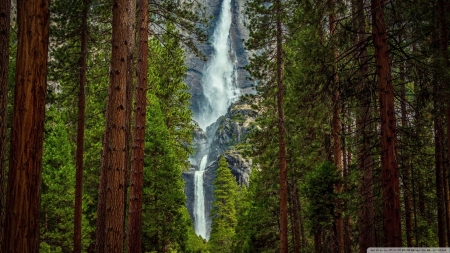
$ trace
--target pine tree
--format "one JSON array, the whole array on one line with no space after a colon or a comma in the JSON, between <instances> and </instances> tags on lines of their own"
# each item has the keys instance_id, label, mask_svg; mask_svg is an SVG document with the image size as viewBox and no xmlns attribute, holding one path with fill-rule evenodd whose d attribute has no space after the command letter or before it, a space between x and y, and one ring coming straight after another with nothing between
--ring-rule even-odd
<instances>
[{"instance_id":1,"label":"pine tree","mask_svg":"<svg viewBox=\"0 0 450 253\"><path fill-rule=\"evenodd\" d=\"M148 66L148 1L144 0L138 2L139 7L138 16L138 54L137 59L135 103L134 112L134 128L132 142L132 147L130 179L130 190L127 246L127 252L134 253L132 252L141 253L142 231L142 215L143 193L144 156L145 140L146 112L146 102Z\"/></svg>"},{"instance_id":2,"label":"pine tree","mask_svg":"<svg viewBox=\"0 0 450 253\"><path fill-rule=\"evenodd\" d=\"M3 252L38 252L39 246L39 216L42 169L42 152L46 96L47 64L49 29L49 0L37 0L35 1L18 1L18 46L15 84L13 121L12 126L9 170L7 192L7 210L4 228L4 239Z\"/></svg>"},{"instance_id":3,"label":"pine tree","mask_svg":"<svg viewBox=\"0 0 450 253\"><path fill-rule=\"evenodd\" d=\"M184 185L181 176L181 167L170 141L170 135L164 121L159 102L156 96L148 94L147 120L144 168L143 213L143 251L148 252L164 252L179 251L184 252L187 239L187 228L185 222L183 222L183 210L185 203L185 197L183 191Z\"/></svg>"},{"instance_id":4,"label":"pine tree","mask_svg":"<svg viewBox=\"0 0 450 253\"><path fill-rule=\"evenodd\" d=\"M106 121L101 178L102 182L100 187L98 217L104 219L104 223L97 227L98 232L97 239L97 252L123 252L124 237L125 187L125 175L128 161L126 161L126 103L126 79L128 47L127 26L123 21L127 19L128 14L126 9L128 2L124 0L116 0L113 4L113 16L112 25L113 29L112 38L112 50L110 74L110 82L108 90L108 100L106 110Z\"/></svg>"},{"instance_id":5,"label":"pine tree","mask_svg":"<svg viewBox=\"0 0 450 253\"><path fill-rule=\"evenodd\" d=\"M384 18L384 9L382 1L378 0L372 0L372 26L374 38L373 41L375 49L375 53L377 69L376 71L379 91L379 100L381 123L381 160L382 164L383 206L384 223L383 228L387 247L401 247L402 243L400 211L400 202L399 197L400 193L399 186L399 177L397 155L396 121L394 103L394 98L392 82L391 69L389 58L389 53L386 34L386 28Z\"/></svg>"},{"instance_id":6,"label":"pine tree","mask_svg":"<svg viewBox=\"0 0 450 253\"><path fill-rule=\"evenodd\" d=\"M223 155L219 160L216 176L213 183L214 188L213 197L214 195L214 200L212 204L212 212L211 210L212 221L210 238L208 245L210 252L232 252L232 239L235 233L235 227L237 223L236 214L236 209L235 205L236 200L237 186L235 178L228 167L228 163Z\"/></svg>"},{"instance_id":7,"label":"pine tree","mask_svg":"<svg viewBox=\"0 0 450 253\"><path fill-rule=\"evenodd\" d=\"M73 186L75 183L75 166L72 157L74 146L69 137L64 120L65 113L63 109L56 108L53 104L47 111L45 130L43 157L43 172L40 220L41 218L40 252L69 252L74 250L74 245L72 240L74 233L73 215L75 190ZM80 233L80 247L82 239L87 245L89 238L83 238ZM80 216L80 224L86 225L87 220L83 220L84 216ZM89 228L85 228L86 232L90 232Z\"/></svg>"},{"instance_id":8,"label":"pine tree","mask_svg":"<svg viewBox=\"0 0 450 253\"><path fill-rule=\"evenodd\" d=\"M87 23L88 7L88 0L83 0L82 11L81 33L80 35L81 39L80 56L79 62L80 70L79 77L78 110L77 142L76 159L76 176L75 197L74 220L74 253L81 253L82 245L82 225L81 227L82 219L82 196L84 152L85 112L85 89L87 78L86 79L87 71L87 40L88 28Z\"/></svg>"}]
</instances>

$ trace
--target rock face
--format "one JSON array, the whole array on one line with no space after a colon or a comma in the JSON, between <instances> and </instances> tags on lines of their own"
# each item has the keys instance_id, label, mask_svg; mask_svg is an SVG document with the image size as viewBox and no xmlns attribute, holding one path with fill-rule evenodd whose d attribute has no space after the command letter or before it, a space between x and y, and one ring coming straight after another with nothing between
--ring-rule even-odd
<instances>
[{"instance_id":1,"label":"rock face","mask_svg":"<svg viewBox=\"0 0 450 253\"><path fill-rule=\"evenodd\" d=\"M190 92L192 95L191 106L194 114L194 118L198 118L198 115L204 105L205 98L203 94L202 81L204 70L214 50L211 45L211 40L218 21L222 3L223 0L206 0L202 2L206 8L206 15L212 17L209 26L205 28L208 34L210 39L207 43L198 45L198 49L206 57L206 61L205 61L188 52L185 62L188 68L186 82L190 88ZM231 49L229 53L232 61L234 61L237 74L236 83L237 86L243 94L253 92L253 83L249 78L249 74L244 68L248 63L248 54L244 47L244 43L248 38L249 33L245 25L246 20L244 12L245 4L246 0L232 0L232 22L230 30L229 42Z\"/></svg>"},{"instance_id":2,"label":"rock face","mask_svg":"<svg viewBox=\"0 0 450 253\"><path fill-rule=\"evenodd\" d=\"M254 129L258 127L255 122L258 112L253 104L257 103L256 99L252 96L245 96L230 106L226 115L221 117L213 124L207 128L206 133L200 128L196 130L194 138L196 142L196 152L191 159L191 169L187 172L182 173L185 181L185 191L187 198L187 207L192 219L194 218L194 174L203 156L208 154L208 160L203 182L205 199L205 210L208 215L211 210L213 198L213 184L220 156L224 155L228 163L230 170L235 177L238 184L248 186L253 161L245 156L246 151L251 148L246 139L247 135ZM207 228L210 228L211 220L207 214Z\"/></svg>"}]
</instances>

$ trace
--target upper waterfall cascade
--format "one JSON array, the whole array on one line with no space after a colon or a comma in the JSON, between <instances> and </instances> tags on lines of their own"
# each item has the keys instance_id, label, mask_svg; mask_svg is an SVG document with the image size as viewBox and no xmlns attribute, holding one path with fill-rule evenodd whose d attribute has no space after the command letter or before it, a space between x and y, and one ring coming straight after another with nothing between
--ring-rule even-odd
<instances>
[{"instance_id":1,"label":"upper waterfall cascade","mask_svg":"<svg viewBox=\"0 0 450 253\"><path fill-rule=\"evenodd\" d=\"M213 53L203 72L202 85L203 93L206 101L202 108L200 108L200 113L195 119L203 130L212 124L221 116L225 115L229 107L240 95L239 90L236 86L237 78L237 67L236 54L231 46L230 37L230 31L232 20L231 0L223 0L220 14L217 25L212 36L212 41ZM194 221L196 234L208 240L210 232L209 215L208 211L205 207L205 197L203 181L204 171L207 164L208 157L209 143L206 149L206 153L202 158L199 165L199 171L195 171L194 182L195 196L194 203Z\"/></svg>"},{"instance_id":2,"label":"upper waterfall cascade","mask_svg":"<svg viewBox=\"0 0 450 253\"><path fill-rule=\"evenodd\" d=\"M237 73L236 60L232 61L232 57L236 59L235 53L230 42L230 29L232 21L231 4L231 0L223 0L221 11L217 26L214 31L212 38L213 54L204 71L202 82L203 93L206 99L205 104L201 109L201 113L196 119L202 129L206 130L206 127L215 122L218 118L226 113L229 105L239 97L239 89L236 88Z\"/></svg>"}]
</instances>

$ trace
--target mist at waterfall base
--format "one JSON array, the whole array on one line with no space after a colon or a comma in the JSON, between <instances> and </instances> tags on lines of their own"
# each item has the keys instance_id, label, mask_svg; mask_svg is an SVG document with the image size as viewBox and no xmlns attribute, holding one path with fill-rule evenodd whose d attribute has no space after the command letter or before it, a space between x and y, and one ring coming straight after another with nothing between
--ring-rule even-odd
<instances>
[{"instance_id":1,"label":"mist at waterfall base","mask_svg":"<svg viewBox=\"0 0 450 253\"><path fill-rule=\"evenodd\" d=\"M239 96L239 92L236 86L237 73L236 62L232 62L230 55L235 56L232 58L236 59L235 52L231 47L230 38L230 29L232 21L231 6L231 0L223 0L217 26L214 31L212 38L213 54L206 66L202 80L202 86L205 99L203 106L200 110L199 116L195 119L203 130L215 122L220 116L225 115L229 107ZM207 166L208 154L204 154L199 164L199 170L195 172L194 181L194 187L195 191L194 198L194 226L196 234L209 241L210 228L208 227L207 220L208 215L205 210L205 200L203 180L204 175L204 171ZM208 146L205 150L209 150Z\"/></svg>"}]
</instances>

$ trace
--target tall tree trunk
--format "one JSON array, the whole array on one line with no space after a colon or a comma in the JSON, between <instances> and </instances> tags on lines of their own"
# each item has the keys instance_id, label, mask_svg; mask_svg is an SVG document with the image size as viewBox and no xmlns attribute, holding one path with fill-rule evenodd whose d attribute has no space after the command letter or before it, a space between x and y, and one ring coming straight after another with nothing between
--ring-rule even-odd
<instances>
[{"instance_id":1,"label":"tall tree trunk","mask_svg":"<svg viewBox=\"0 0 450 253\"><path fill-rule=\"evenodd\" d=\"M146 97L147 83L148 61L148 0L139 0L138 25L138 53L137 70L136 75L137 77L135 97L134 122L132 158L130 180L130 195L128 229L128 241L127 246L128 248L127 253L141 253L142 212L143 196L143 177L144 155L146 112Z\"/></svg>"},{"instance_id":2,"label":"tall tree trunk","mask_svg":"<svg viewBox=\"0 0 450 253\"><path fill-rule=\"evenodd\" d=\"M370 85L366 77L368 72L366 38L366 23L364 7L364 0L356 0L356 19L357 25L356 30L358 31L357 36L357 43L359 47L359 52L358 59L359 65L358 76L359 80L358 87L358 103L359 109L357 115L356 126L359 139L357 149L358 162L357 160L358 169L362 174L358 190L363 200L362 206L359 213L358 221L359 233L359 247L360 253L365 253L369 247L375 246L373 221L374 221L373 186L373 181L371 155L371 149L369 137L370 130L369 126L372 115Z\"/></svg>"},{"instance_id":3,"label":"tall tree trunk","mask_svg":"<svg viewBox=\"0 0 450 253\"><path fill-rule=\"evenodd\" d=\"M379 100L381 124L380 123L381 133L381 145L382 153L381 157L382 167L382 175L383 223L384 236L386 241L384 247L402 247L400 206L399 175L397 157L397 147L396 124L392 79L386 30L384 19L384 9L382 0L372 0L372 19L373 41L375 49L376 67L376 72L378 84Z\"/></svg>"},{"instance_id":4,"label":"tall tree trunk","mask_svg":"<svg viewBox=\"0 0 450 253\"><path fill-rule=\"evenodd\" d=\"M298 211L298 195L297 191L296 180L294 179L290 187L291 188L290 193L291 191L291 206L292 214L291 212L292 220L292 225L291 225L293 244L293 253L297 253L301 252L301 248L300 229L299 224L300 224Z\"/></svg>"},{"instance_id":5,"label":"tall tree trunk","mask_svg":"<svg viewBox=\"0 0 450 253\"><path fill-rule=\"evenodd\" d=\"M412 235L413 227L412 211L413 207L412 205L411 188L411 168L409 158L409 154L405 154L406 150L402 150L401 158L402 168L404 169L403 182L404 189L403 193L404 197L405 213L405 221L406 231L407 247L413 247ZM407 122L406 99L406 82L404 72L404 66L401 62L400 71L401 89L400 93L401 99L401 125L403 129L402 140L404 142L406 142L406 136L405 132L407 127Z\"/></svg>"},{"instance_id":6,"label":"tall tree trunk","mask_svg":"<svg viewBox=\"0 0 450 253\"><path fill-rule=\"evenodd\" d=\"M276 6L276 25L277 29L276 34L277 46L276 44L277 78L277 103L278 119L279 141L279 159L280 181L280 253L288 253L288 231L287 208L287 179L286 156L285 128L284 121L284 115L283 102L284 96L283 73L282 31L281 17L282 13L281 0L276 0L275 4Z\"/></svg>"},{"instance_id":7,"label":"tall tree trunk","mask_svg":"<svg viewBox=\"0 0 450 253\"><path fill-rule=\"evenodd\" d=\"M333 89L332 100L333 108L332 129L333 143L333 152L334 164L339 173L342 174L343 168L342 160L341 137L341 122L340 115L341 111L340 109L339 86L339 77L337 71L337 51L333 41L331 42L333 46ZM342 214L342 205L341 201L336 203L335 223L337 235L338 249L338 253L344 253L345 236L344 235L344 222ZM336 23L335 16L334 12L335 6L334 0L330 0L331 15L329 15L330 37L331 41L332 40L336 39L334 38L336 27ZM337 193L342 193L342 185L338 184L336 188Z\"/></svg>"},{"instance_id":8,"label":"tall tree trunk","mask_svg":"<svg viewBox=\"0 0 450 253\"><path fill-rule=\"evenodd\" d=\"M131 138L132 104L133 88L134 58L135 38L136 0L128 0L127 3L128 4L127 9L127 38L129 38L128 43L127 61L126 92L126 103L125 107L126 121L125 139L126 151L125 157L126 163L126 168L124 176L125 187L124 194L124 207L125 205L123 216L124 214L124 241L125 243L127 234L126 227L126 219L127 191L129 187L129 176L131 164L131 150L130 152Z\"/></svg>"},{"instance_id":9,"label":"tall tree trunk","mask_svg":"<svg viewBox=\"0 0 450 253\"><path fill-rule=\"evenodd\" d=\"M443 185L444 184L443 173L443 154L444 150L442 141L444 136L442 123L441 116L441 111L439 107L441 99L440 98L440 90L438 86L439 85L436 81L434 84L434 94L433 103L435 112L434 119L434 127L435 161L436 190L438 219L438 231L439 247L446 247L446 228L445 211Z\"/></svg>"},{"instance_id":10,"label":"tall tree trunk","mask_svg":"<svg viewBox=\"0 0 450 253\"><path fill-rule=\"evenodd\" d=\"M320 253L322 252L321 245L321 234L323 233L319 232L316 232L314 235L314 252L316 253Z\"/></svg>"},{"instance_id":11,"label":"tall tree trunk","mask_svg":"<svg viewBox=\"0 0 450 253\"><path fill-rule=\"evenodd\" d=\"M85 89L86 83L87 61L87 20L88 2L87 0L83 0L82 13L81 36L81 53L79 62L80 68L80 82L78 98L78 122L77 139L76 162L76 176L75 199L74 224L74 253L81 253L82 247L81 237L82 209L82 194L83 172L84 135L85 109Z\"/></svg>"},{"instance_id":12,"label":"tall tree trunk","mask_svg":"<svg viewBox=\"0 0 450 253\"><path fill-rule=\"evenodd\" d=\"M10 24L11 0L0 0L0 253L2 253L4 220L5 219L6 205L6 147L7 121L7 108L8 78L9 56Z\"/></svg>"},{"instance_id":13,"label":"tall tree trunk","mask_svg":"<svg viewBox=\"0 0 450 253\"><path fill-rule=\"evenodd\" d=\"M128 16L127 8L129 3L125 0L116 0L113 2L112 41L112 52L110 72L110 82L108 92L108 102L106 110L106 123L105 134L102 172L104 176L102 180L106 180L106 185L104 194L105 202L104 210L98 210L98 218L104 211L105 219L105 229L99 236L104 236L104 248L102 252L123 252L124 224L124 201L126 162L126 107L126 81L127 61L129 37L127 37L127 23L122 21L127 20Z\"/></svg>"},{"instance_id":14,"label":"tall tree trunk","mask_svg":"<svg viewBox=\"0 0 450 253\"><path fill-rule=\"evenodd\" d=\"M101 169L100 174L100 178L98 198L97 209L96 233L95 253L100 253L104 252L105 243L106 209L106 188L107 182L106 173L104 169ZM102 151L102 159L101 157L102 164L102 168L106 167L106 163L105 154L106 150L104 148ZM105 146L105 134L104 132L102 142L102 146ZM107 111L106 114L106 121L109 121ZM106 104L109 104L108 100Z\"/></svg>"},{"instance_id":15,"label":"tall tree trunk","mask_svg":"<svg viewBox=\"0 0 450 253\"><path fill-rule=\"evenodd\" d=\"M17 60L15 82L13 120L12 124L8 181L7 192L7 207L4 230L4 245L3 252L12 252L24 253L39 252L39 233L40 199L42 172L42 155L45 109L48 47L49 37L49 0L43 0L27 1L17 0L18 14L18 39Z\"/></svg>"},{"instance_id":16,"label":"tall tree trunk","mask_svg":"<svg viewBox=\"0 0 450 253\"><path fill-rule=\"evenodd\" d=\"M445 69L449 69L450 65L448 54L448 39L447 32L446 17L445 12L447 8L446 3L447 1L442 0L438 0L439 15L440 37L440 50L444 60ZM449 179L448 177L450 173L448 165L445 169L444 175L446 175L444 181L445 195L444 193L446 210L447 232L447 242L450 247L450 210L449 187ZM446 106L447 106L446 111L447 137L448 142L447 145L448 159L450 159L450 105L450 100ZM442 87L448 86L449 81L446 75L442 75Z\"/></svg>"}]
</instances>

